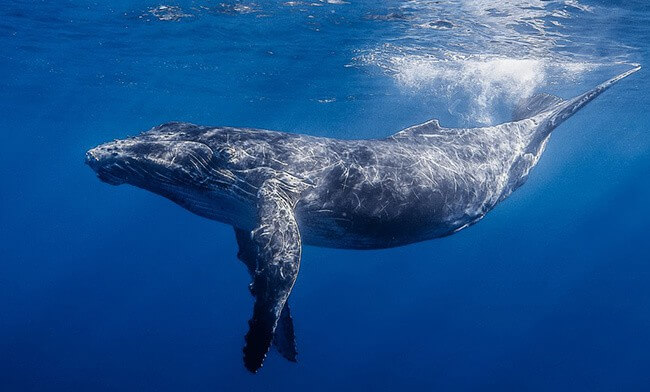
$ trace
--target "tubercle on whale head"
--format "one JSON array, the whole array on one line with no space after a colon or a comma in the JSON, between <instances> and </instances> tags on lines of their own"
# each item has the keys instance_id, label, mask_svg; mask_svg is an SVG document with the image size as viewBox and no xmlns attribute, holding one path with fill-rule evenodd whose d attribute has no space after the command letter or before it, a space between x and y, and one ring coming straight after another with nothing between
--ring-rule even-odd
<instances>
[{"instance_id":1,"label":"tubercle on whale head","mask_svg":"<svg viewBox=\"0 0 650 392\"><path fill-rule=\"evenodd\" d=\"M172 137L168 134L154 134L145 132L139 136L108 142L86 151L85 163L95 171L100 180L113 185L127 183L154 191L161 185L169 184L198 185L204 181L208 174L213 156L212 150L205 144L183 138Z\"/></svg>"}]
</instances>

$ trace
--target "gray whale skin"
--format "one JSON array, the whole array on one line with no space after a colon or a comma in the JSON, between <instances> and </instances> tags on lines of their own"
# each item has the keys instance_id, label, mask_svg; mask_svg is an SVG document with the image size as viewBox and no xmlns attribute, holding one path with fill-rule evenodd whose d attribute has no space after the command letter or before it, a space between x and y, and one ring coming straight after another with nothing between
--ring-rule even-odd
<instances>
[{"instance_id":1,"label":"gray whale skin","mask_svg":"<svg viewBox=\"0 0 650 392\"><path fill-rule=\"evenodd\" d=\"M388 248L450 235L477 222L498 203L524 183L532 167L538 162L551 133L557 126L613 84L640 69L636 67L569 101L546 94L539 94L521 102L515 110L514 121L494 126L466 129L444 128L435 119L409 128L382 139L360 140L342 140L247 128L199 126L187 123L169 123L158 126L135 137L103 144L87 151L86 162L104 182L115 185L127 183L164 196L195 214L233 226L239 247L238 257L245 263L252 278L250 289L255 301L244 348L244 365L253 373L260 368L272 343L287 360L296 361L296 345L288 299L299 270L302 243L319 246L356 249Z\"/></svg>"}]
</instances>

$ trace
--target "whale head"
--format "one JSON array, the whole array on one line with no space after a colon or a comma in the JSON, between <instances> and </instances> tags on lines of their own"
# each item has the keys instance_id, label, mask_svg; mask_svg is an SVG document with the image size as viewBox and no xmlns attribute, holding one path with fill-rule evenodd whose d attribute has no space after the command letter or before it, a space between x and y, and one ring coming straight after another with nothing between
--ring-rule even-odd
<instances>
[{"instance_id":1,"label":"whale head","mask_svg":"<svg viewBox=\"0 0 650 392\"><path fill-rule=\"evenodd\" d=\"M171 132L169 124L166 128L158 127L137 136L105 143L86 151L86 164L95 171L100 180L113 185L118 185L126 183L158 193L163 193L171 187L182 187L189 190L204 187L211 171L211 163L213 155L211 148L205 144L198 141L193 132L176 128Z\"/></svg>"},{"instance_id":2,"label":"whale head","mask_svg":"<svg viewBox=\"0 0 650 392\"><path fill-rule=\"evenodd\" d=\"M168 123L153 128L137 136L105 143L86 151L86 164L94 170L100 180L112 185L129 184L160 195L199 215L219 221L252 226L254 219L254 213L244 201L245 197L237 193L238 186L233 186L237 179L213 153L213 148L206 139L206 133L214 129L187 123Z\"/></svg>"}]
</instances>

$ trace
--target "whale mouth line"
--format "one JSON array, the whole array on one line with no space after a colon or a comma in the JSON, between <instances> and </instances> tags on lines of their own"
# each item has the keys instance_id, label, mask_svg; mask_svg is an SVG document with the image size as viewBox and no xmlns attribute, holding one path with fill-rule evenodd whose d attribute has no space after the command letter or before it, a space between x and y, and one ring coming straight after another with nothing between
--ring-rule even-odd
<instances>
[{"instance_id":1,"label":"whale mouth line","mask_svg":"<svg viewBox=\"0 0 650 392\"><path fill-rule=\"evenodd\" d=\"M136 159L128 157L117 155L109 157L101 156L91 150L87 152L85 163L95 172L97 177L103 182L113 185L121 185L127 183L138 186L143 186L146 182L150 185L155 183L162 184L170 184L179 183L187 185L194 185L191 181L177 173L170 172L173 168L178 169L182 166L170 162L164 170L154 167L143 167L143 164Z\"/></svg>"},{"instance_id":2,"label":"whale mouth line","mask_svg":"<svg viewBox=\"0 0 650 392\"><path fill-rule=\"evenodd\" d=\"M126 181L125 179L112 173L108 170L104 169L100 169L95 173L97 173L97 177L103 182L107 183L111 185L115 185L115 186L124 184Z\"/></svg>"},{"instance_id":3,"label":"whale mouth line","mask_svg":"<svg viewBox=\"0 0 650 392\"><path fill-rule=\"evenodd\" d=\"M128 174L127 170L116 162L114 162L107 164L94 164L91 162L87 162L90 167L95 171L98 178L103 182L107 183L111 185L120 185L126 183Z\"/></svg>"},{"instance_id":4,"label":"whale mouth line","mask_svg":"<svg viewBox=\"0 0 650 392\"><path fill-rule=\"evenodd\" d=\"M120 185L126 182L125 176L126 172L125 168L120 165L115 161L107 162L91 150L86 153L85 162L96 174L101 181L112 185ZM118 175L123 174L125 175Z\"/></svg>"}]
</instances>

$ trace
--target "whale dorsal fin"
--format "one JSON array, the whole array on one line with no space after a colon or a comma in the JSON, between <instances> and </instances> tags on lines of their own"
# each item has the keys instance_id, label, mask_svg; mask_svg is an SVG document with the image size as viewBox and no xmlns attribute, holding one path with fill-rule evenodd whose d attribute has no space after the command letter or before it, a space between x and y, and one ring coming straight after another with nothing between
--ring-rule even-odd
<instances>
[{"instance_id":1,"label":"whale dorsal fin","mask_svg":"<svg viewBox=\"0 0 650 392\"><path fill-rule=\"evenodd\" d=\"M255 300L253 315L249 322L249 330L245 337L246 343L244 350L244 364L249 371L256 372L261 367L273 340L282 314L298 274L301 254L301 239L294 211L294 207L301 191L306 186L294 177L286 176L267 179L259 189L257 197L258 222L250 234L251 246L244 251L254 256L254 265L247 264L253 276L251 290ZM293 328L291 324L279 326L284 329L277 338L280 351L289 359L293 361L291 348L280 340L293 338ZM290 320L288 307L282 324ZM287 353L282 352L287 349Z\"/></svg>"},{"instance_id":2,"label":"whale dorsal fin","mask_svg":"<svg viewBox=\"0 0 650 392\"><path fill-rule=\"evenodd\" d=\"M428 121L417 125L406 128L392 135L391 138L406 138L413 137L419 135L427 135L438 134L443 129L440 125L438 119L432 119Z\"/></svg>"},{"instance_id":3,"label":"whale dorsal fin","mask_svg":"<svg viewBox=\"0 0 650 392\"><path fill-rule=\"evenodd\" d=\"M517 121L532 117L538 114L546 111L563 102L564 100L554 95L543 93L536 94L526 99L521 100L517 105L513 113L513 121Z\"/></svg>"}]
</instances>

